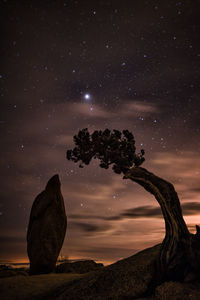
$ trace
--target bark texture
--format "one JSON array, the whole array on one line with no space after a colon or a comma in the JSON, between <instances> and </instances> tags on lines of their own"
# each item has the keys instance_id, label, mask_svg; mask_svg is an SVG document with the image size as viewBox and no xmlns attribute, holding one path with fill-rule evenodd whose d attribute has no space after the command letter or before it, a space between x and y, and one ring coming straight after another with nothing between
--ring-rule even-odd
<instances>
[{"instance_id":1,"label":"bark texture","mask_svg":"<svg viewBox=\"0 0 200 300\"><path fill-rule=\"evenodd\" d=\"M130 179L144 187L149 192L154 195L161 208L165 222L166 233L161 248L157 266L158 281L169 280L192 280L199 276L200 258L200 241L199 228L197 225L197 231L196 235L190 234L183 218L179 198L172 184L162 179L145 169L140 167L136 167L131 169L125 174L124 179Z\"/></svg>"}]
</instances>

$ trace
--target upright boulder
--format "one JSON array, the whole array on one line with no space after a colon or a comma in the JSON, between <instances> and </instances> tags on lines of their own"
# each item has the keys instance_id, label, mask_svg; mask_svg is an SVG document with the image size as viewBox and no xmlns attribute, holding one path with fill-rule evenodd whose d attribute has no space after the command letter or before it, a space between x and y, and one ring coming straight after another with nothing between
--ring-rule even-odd
<instances>
[{"instance_id":1,"label":"upright boulder","mask_svg":"<svg viewBox=\"0 0 200 300\"><path fill-rule=\"evenodd\" d=\"M28 228L27 237L27 250L30 261L30 274L38 274L49 273L55 270L56 262L64 240L66 231L67 223L67 218L66 216L63 197L61 193L61 184L58 175L54 175L48 182L46 187L44 191L39 194L35 199L32 206Z\"/></svg>"}]
</instances>

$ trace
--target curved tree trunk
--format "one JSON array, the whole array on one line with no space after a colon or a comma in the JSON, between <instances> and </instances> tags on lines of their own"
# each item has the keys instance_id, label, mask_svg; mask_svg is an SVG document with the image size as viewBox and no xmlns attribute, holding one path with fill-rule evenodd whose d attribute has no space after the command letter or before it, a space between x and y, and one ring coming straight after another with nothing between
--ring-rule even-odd
<instances>
[{"instance_id":1,"label":"curved tree trunk","mask_svg":"<svg viewBox=\"0 0 200 300\"><path fill-rule=\"evenodd\" d=\"M197 234L195 235L190 234L183 218L179 198L172 184L158 177L144 168L136 167L130 170L125 174L124 179L130 179L144 187L149 192L154 195L160 205L164 218L165 222L166 234L161 246L160 255L158 259L158 268L157 272L159 280L183 280L193 276L193 277L198 275L200 263L199 259L200 245L198 227L197 228ZM193 249L195 246L195 252Z\"/></svg>"}]
</instances>

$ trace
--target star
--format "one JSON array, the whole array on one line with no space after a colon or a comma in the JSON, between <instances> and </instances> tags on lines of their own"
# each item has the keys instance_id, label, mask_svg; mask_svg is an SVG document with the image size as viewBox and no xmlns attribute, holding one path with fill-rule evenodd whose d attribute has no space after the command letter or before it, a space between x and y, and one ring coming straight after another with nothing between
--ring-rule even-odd
<instances>
[{"instance_id":1,"label":"star","mask_svg":"<svg viewBox=\"0 0 200 300\"><path fill-rule=\"evenodd\" d=\"M90 100L91 97L90 94L89 95L88 93L84 95L84 99L86 100Z\"/></svg>"}]
</instances>

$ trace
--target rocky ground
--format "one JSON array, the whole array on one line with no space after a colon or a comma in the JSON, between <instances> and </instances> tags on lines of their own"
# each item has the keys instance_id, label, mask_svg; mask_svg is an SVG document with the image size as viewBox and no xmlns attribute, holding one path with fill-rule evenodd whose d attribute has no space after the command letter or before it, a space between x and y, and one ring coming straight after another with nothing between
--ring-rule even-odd
<instances>
[{"instance_id":1,"label":"rocky ground","mask_svg":"<svg viewBox=\"0 0 200 300\"><path fill-rule=\"evenodd\" d=\"M190 299L195 300L200 299L200 282L190 283L166 282L159 286L154 287L155 262L160 246L158 245L140 252L128 258L124 259L106 267L104 267L91 261L78 263L80 264L75 263L74 268L67 263L57 269L58 274L39 275L29 276L26 270L9 270L19 274L3 276L6 270L0 270L0 299L9 300L33 300L41 299L72 300L87 300L91 299L95 300L116 299L148 299L179 300ZM84 268L87 273L84 274Z\"/></svg>"}]
</instances>

